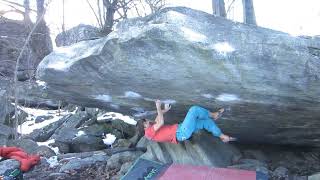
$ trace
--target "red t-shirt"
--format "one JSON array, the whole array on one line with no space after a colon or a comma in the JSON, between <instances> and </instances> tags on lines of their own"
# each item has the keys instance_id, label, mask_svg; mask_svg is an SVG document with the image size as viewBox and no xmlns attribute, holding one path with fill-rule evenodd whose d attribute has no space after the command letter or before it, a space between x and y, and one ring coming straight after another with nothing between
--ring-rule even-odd
<instances>
[{"instance_id":1,"label":"red t-shirt","mask_svg":"<svg viewBox=\"0 0 320 180\"><path fill-rule=\"evenodd\" d=\"M177 140L176 139L176 132L178 125L179 124L176 124L172 125L164 125L157 131L155 131L153 125L145 129L145 134L146 138L147 138L154 141L161 142L168 142L178 144Z\"/></svg>"}]
</instances>

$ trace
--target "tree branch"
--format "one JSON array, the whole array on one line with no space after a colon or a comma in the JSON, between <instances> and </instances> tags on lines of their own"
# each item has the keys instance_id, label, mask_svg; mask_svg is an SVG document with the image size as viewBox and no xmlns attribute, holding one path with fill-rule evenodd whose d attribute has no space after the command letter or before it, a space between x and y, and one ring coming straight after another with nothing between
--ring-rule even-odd
<instances>
[{"instance_id":1,"label":"tree branch","mask_svg":"<svg viewBox=\"0 0 320 180\"><path fill-rule=\"evenodd\" d=\"M93 13L94 14L97 21L100 27L101 29L102 27L102 26L101 22L100 22L98 17L92 6L88 0L86 0L86 1L90 7Z\"/></svg>"},{"instance_id":2,"label":"tree branch","mask_svg":"<svg viewBox=\"0 0 320 180\"><path fill-rule=\"evenodd\" d=\"M228 14L231 9L232 5L234 4L235 0L233 0L228 7L226 14L227 13Z\"/></svg>"},{"instance_id":3,"label":"tree branch","mask_svg":"<svg viewBox=\"0 0 320 180\"><path fill-rule=\"evenodd\" d=\"M13 6L12 5L13 5L17 6L24 8L26 8L24 6L18 3L9 1L7 0L2 0L3 2L2 1L3 4L7 3L11 4L13 4L11 5L6 4L7 5L11 7ZM29 8L30 11L37 12L36 10ZM4 1L5 3L3 3Z\"/></svg>"}]
</instances>

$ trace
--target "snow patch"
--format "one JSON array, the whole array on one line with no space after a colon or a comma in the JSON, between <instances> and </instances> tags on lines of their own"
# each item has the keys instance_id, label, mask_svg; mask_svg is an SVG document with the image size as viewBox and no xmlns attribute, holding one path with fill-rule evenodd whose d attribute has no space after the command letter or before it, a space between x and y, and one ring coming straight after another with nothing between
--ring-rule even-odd
<instances>
[{"instance_id":1,"label":"snow patch","mask_svg":"<svg viewBox=\"0 0 320 180\"><path fill-rule=\"evenodd\" d=\"M49 144L55 143L55 140L54 139L50 139L50 140L43 142L38 142L36 143L40 146L48 146L49 148Z\"/></svg>"},{"instance_id":2,"label":"snow patch","mask_svg":"<svg viewBox=\"0 0 320 180\"><path fill-rule=\"evenodd\" d=\"M112 145L115 141L116 140L116 136L112 134L108 133L110 134L107 134L105 138L103 140L104 144L112 146Z\"/></svg>"},{"instance_id":3,"label":"snow patch","mask_svg":"<svg viewBox=\"0 0 320 180\"><path fill-rule=\"evenodd\" d=\"M235 51L235 49L227 42L219 42L221 43L217 43L213 45L213 49L214 49L221 54L226 55L228 53Z\"/></svg>"},{"instance_id":4,"label":"snow patch","mask_svg":"<svg viewBox=\"0 0 320 180\"><path fill-rule=\"evenodd\" d=\"M61 71L67 71L71 65L72 64L69 64L64 61L54 61L50 63L49 63L47 67L53 69Z\"/></svg>"},{"instance_id":5,"label":"snow patch","mask_svg":"<svg viewBox=\"0 0 320 180\"><path fill-rule=\"evenodd\" d=\"M190 29L185 27L182 27L180 28L184 34L184 37L189 40L191 41L198 42L205 42L207 38L206 36L200 33L194 31Z\"/></svg>"},{"instance_id":6,"label":"snow patch","mask_svg":"<svg viewBox=\"0 0 320 180\"><path fill-rule=\"evenodd\" d=\"M58 147L53 147L49 144L54 144L55 142L55 140L54 139L50 139L50 140L43 142L38 142L36 143L40 146L46 146L52 149L56 154L60 154L59 149Z\"/></svg>"},{"instance_id":7,"label":"snow patch","mask_svg":"<svg viewBox=\"0 0 320 180\"><path fill-rule=\"evenodd\" d=\"M209 99L213 98L213 95L209 94L204 94L200 95L202 96Z\"/></svg>"},{"instance_id":8,"label":"snow patch","mask_svg":"<svg viewBox=\"0 0 320 180\"><path fill-rule=\"evenodd\" d=\"M112 97L108 95L97 95L93 96L95 98L93 99L100 100L107 102L112 102Z\"/></svg>"},{"instance_id":9,"label":"snow patch","mask_svg":"<svg viewBox=\"0 0 320 180\"><path fill-rule=\"evenodd\" d=\"M134 98L134 99L143 97L138 93L131 91L126 91L125 93L125 97L130 98Z\"/></svg>"},{"instance_id":10,"label":"snow patch","mask_svg":"<svg viewBox=\"0 0 320 180\"><path fill-rule=\"evenodd\" d=\"M48 165L52 168L59 165L58 158L57 156L53 156L51 157L46 159L46 161L50 164Z\"/></svg>"},{"instance_id":11,"label":"snow patch","mask_svg":"<svg viewBox=\"0 0 320 180\"><path fill-rule=\"evenodd\" d=\"M130 116L126 116L120 113L112 112L108 112L103 114L97 117L97 121L103 121L105 119L116 120L118 120L116 119L121 120L128 124L135 125L136 125L136 121L132 118Z\"/></svg>"},{"instance_id":12,"label":"snow patch","mask_svg":"<svg viewBox=\"0 0 320 180\"><path fill-rule=\"evenodd\" d=\"M35 129L39 129L44 127L48 125L57 121L66 115L70 114L69 112L62 110L61 111L61 116L58 116L58 110L46 110L30 108L19 106L18 108L24 111L28 114L28 117L26 118L26 122L18 126L18 132L22 134L29 134L35 130ZM53 116L53 118L47 120L39 123L35 123L35 120L37 116Z\"/></svg>"},{"instance_id":13,"label":"snow patch","mask_svg":"<svg viewBox=\"0 0 320 180\"><path fill-rule=\"evenodd\" d=\"M239 97L233 94L229 94L223 93L224 94L220 94L216 99L220 101L232 101L241 100L238 98Z\"/></svg>"},{"instance_id":14,"label":"snow patch","mask_svg":"<svg viewBox=\"0 0 320 180\"><path fill-rule=\"evenodd\" d=\"M82 136L87 134L83 131L81 130L77 132L79 133L76 134L76 137Z\"/></svg>"},{"instance_id":15,"label":"snow patch","mask_svg":"<svg viewBox=\"0 0 320 180\"><path fill-rule=\"evenodd\" d=\"M46 82L39 80L37 80L36 83L40 86L45 86L46 84Z\"/></svg>"}]
</instances>

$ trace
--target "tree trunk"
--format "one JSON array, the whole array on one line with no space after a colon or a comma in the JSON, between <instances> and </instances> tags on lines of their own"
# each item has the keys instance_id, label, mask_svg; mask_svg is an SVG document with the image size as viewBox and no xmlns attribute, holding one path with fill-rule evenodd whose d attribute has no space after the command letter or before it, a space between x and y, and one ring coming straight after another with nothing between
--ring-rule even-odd
<instances>
[{"instance_id":1,"label":"tree trunk","mask_svg":"<svg viewBox=\"0 0 320 180\"><path fill-rule=\"evenodd\" d=\"M24 14L24 22L28 25L32 24L30 17L30 4L29 0L24 0L25 13Z\"/></svg>"},{"instance_id":2,"label":"tree trunk","mask_svg":"<svg viewBox=\"0 0 320 180\"><path fill-rule=\"evenodd\" d=\"M118 0L113 0L112 2L109 0L103 0L103 4L106 9L106 17L103 30L104 33L109 34L112 30L112 28L114 24L114 15L116 11L116 6L118 2Z\"/></svg>"},{"instance_id":3,"label":"tree trunk","mask_svg":"<svg viewBox=\"0 0 320 180\"><path fill-rule=\"evenodd\" d=\"M225 5L224 0L212 0L212 4L213 14L218 16L225 17L226 17Z\"/></svg>"},{"instance_id":4,"label":"tree trunk","mask_svg":"<svg viewBox=\"0 0 320 180\"><path fill-rule=\"evenodd\" d=\"M47 55L52 51L52 44L50 36L49 29L46 25L45 21L43 17L45 12L44 4L44 0L37 0L37 21L38 25L35 30L35 32L32 36L32 38L30 42L30 45L32 49L36 54L38 59L38 63ZM34 65L37 66L37 64Z\"/></svg>"},{"instance_id":5,"label":"tree trunk","mask_svg":"<svg viewBox=\"0 0 320 180\"><path fill-rule=\"evenodd\" d=\"M247 24L257 25L256 22L255 14L254 10L253 1L251 0L242 0L243 4L243 13L244 23Z\"/></svg>"}]
</instances>

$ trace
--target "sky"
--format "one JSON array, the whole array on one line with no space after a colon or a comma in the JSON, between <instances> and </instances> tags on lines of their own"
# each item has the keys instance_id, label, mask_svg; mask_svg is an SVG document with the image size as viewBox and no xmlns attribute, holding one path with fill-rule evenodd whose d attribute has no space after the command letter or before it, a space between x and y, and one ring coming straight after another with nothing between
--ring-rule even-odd
<instances>
[{"instance_id":1,"label":"sky","mask_svg":"<svg viewBox=\"0 0 320 180\"><path fill-rule=\"evenodd\" d=\"M255 11L256 19L259 26L281 31L294 35L320 35L320 0L253 0ZM86 0L65 0L65 19L66 29L82 24L98 25L96 19ZM45 19L53 34L61 32L62 16L62 0L52 0L49 6ZM211 0L166 0L168 6L184 6L203 11L208 13L212 13ZM229 13L228 18L234 21L242 22L242 0L235 0L235 2ZM232 0L225 0L227 9ZM4 6L0 3L0 11ZM95 1L89 0L91 2Z\"/></svg>"}]
</instances>

